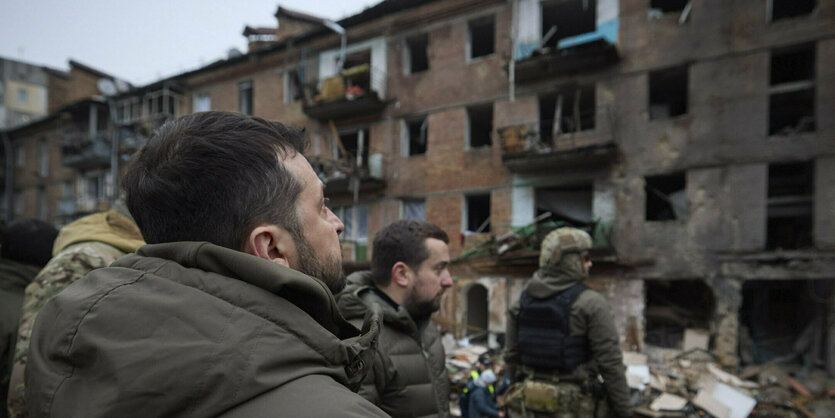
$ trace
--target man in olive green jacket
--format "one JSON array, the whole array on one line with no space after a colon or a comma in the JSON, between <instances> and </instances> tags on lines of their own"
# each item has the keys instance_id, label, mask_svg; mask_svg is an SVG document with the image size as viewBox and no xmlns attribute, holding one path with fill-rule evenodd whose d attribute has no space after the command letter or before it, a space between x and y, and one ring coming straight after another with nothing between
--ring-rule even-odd
<instances>
[{"instance_id":1,"label":"man in olive green jacket","mask_svg":"<svg viewBox=\"0 0 835 418\"><path fill-rule=\"evenodd\" d=\"M557 405L559 416L595 416L595 400L591 399L590 385L597 381L598 374L604 379L605 393L612 412L619 417L632 416L629 391L626 381L618 334L607 301L598 293L580 285L588 277L591 261L588 252L592 246L591 238L586 232L573 228L560 228L550 233L543 241L539 262L540 268L526 285L522 297L513 304L508 313L505 359L517 376L544 382L557 382L559 393L571 393L575 396L570 404L582 410L568 410L568 405ZM519 319L525 292L529 295L532 301L552 301L573 288L579 291L569 311L569 336L575 340L562 339L563 354L576 354L580 364L570 369L553 370L531 365L532 360L542 361L553 355L556 362L569 360L554 352L549 352L545 346L549 335L530 333L538 341L526 349L520 336L522 328L529 330L538 324L525 324ZM550 322L551 331L543 331L552 336L557 334L561 325ZM597 407L597 416L601 416L601 408ZM588 399L576 400L577 396Z\"/></svg>"},{"instance_id":2,"label":"man in olive green jacket","mask_svg":"<svg viewBox=\"0 0 835 418\"><path fill-rule=\"evenodd\" d=\"M437 326L430 319L431 314L439 309L443 292L453 284L447 267L449 263L448 238L444 231L432 224L414 221L398 221L380 230L373 242L372 271L355 273L349 277L349 285L337 298L340 312L355 325L376 305L382 306L383 328L372 368L359 393L394 417L449 416L449 382L445 367L445 354Z\"/></svg>"},{"instance_id":3,"label":"man in olive green jacket","mask_svg":"<svg viewBox=\"0 0 835 418\"><path fill-rule=\"evenodd\" d=\"M359 386L370 363L379 328L378 312L370 311L360 331L339 316L332 293L344 287L338 238L343 223L324 205L323 186L302 153L306 144L302 133L278 123L227 112L201 112L163 125L131 161L124 180L128 206L148 245L106 267L94 271L66 288L41 310L33 330L25 380L27 406L31 416L232 416L249 417L272 416L386 416L383 412L351 390Z\"/></svg>"}]
</instances>

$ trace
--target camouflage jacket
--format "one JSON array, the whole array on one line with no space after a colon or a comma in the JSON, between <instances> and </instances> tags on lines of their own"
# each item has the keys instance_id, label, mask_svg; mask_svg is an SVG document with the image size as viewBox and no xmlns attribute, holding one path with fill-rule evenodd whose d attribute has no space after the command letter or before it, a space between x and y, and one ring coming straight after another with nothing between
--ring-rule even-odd
<instances>
[{"instance_id":1,"label":"camouflage jacket","mask_svg":"<svg viewBox=\"0 0 835 418\"><path fill-rule=\"evenodd\" d=\"M11 417L27 417L24 396L25 387L23 377L29 351L30 336L38 313L45 304L65 288L92 270L108 266L114 261L129 252L133 252L144 243L138 229L132 221L114 211L90 215L80 219L62 228L56 240L52 259L26 288L22 315L18 333L8 397L8 408Z\"/></svg>"}]
</instances>

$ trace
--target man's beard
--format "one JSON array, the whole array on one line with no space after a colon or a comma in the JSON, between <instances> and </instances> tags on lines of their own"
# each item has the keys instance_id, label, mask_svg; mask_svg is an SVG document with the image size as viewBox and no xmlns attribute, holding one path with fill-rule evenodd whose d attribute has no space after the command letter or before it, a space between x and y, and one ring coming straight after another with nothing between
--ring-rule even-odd
<instances>
[{"instance_id":1,"label":"man's beard","mask_svg":"<svg viewBox=\"0 0 835 418\"><path fill-rule=\"evenodd\" d=\"M404 301L404 306L412 317L427 317L440 309L441 302L441 298L444 288L433 298L426 300L418 300L417 291L416 287L410 290L407 294Z\"/></svg>"},{"instance_id":2,"label":"man's beard","mask_svg":"<svg viewBox=\"0 0 835 418\"><path fill-rule=\"evenodd\" d=\"M346 279L341 264L341 257L337 257L323 256L322 260L316 257L312 247L302 234L294 234L299 264L298 269L300 272L319 279L325 283L334 295L340 292L346 285Z\"/></svg>"}]
</instances>

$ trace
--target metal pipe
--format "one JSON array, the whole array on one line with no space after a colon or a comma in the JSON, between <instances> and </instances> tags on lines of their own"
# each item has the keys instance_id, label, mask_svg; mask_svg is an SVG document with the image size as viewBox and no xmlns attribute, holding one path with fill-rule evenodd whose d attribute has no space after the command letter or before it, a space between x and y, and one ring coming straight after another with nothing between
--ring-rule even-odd
<instances>
[{"instance_id":1,"label":"metal pipe","mask_svg":"<svg viewBox=\"0 0 835 418\"><path fill-rule=\"evenodd\" d=\"M342 70L344 66L346 51L346 46L347 42L345 29L337 23L329 20L325 20L322 24L329 29L339 34L341 38L341 42L339 59L338 66L338 72Z\"/></svg>"}]
</instances>

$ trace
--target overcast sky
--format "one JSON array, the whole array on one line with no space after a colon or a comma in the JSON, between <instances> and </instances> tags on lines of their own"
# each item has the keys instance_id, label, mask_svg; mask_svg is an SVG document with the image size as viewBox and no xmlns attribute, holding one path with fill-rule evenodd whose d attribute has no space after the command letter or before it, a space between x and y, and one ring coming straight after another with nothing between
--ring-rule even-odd
<instances>
[{"instance_id":1,"label":"overcast sky","mask_svg":"<svg viewBox=\"0 0 835 418\"><path fill-rule=\"evenodd\" d=\"M359 12L380 0L160 0L0 0L0 57L68 70L68 60L72 59L137 85L143 85L164 77L190 70L224 57L231 47L246 52L246 42L242 34L245 26L276 26L275 12L279 4L290 9L336 20Z\"/></svg>"}]
</instances>

